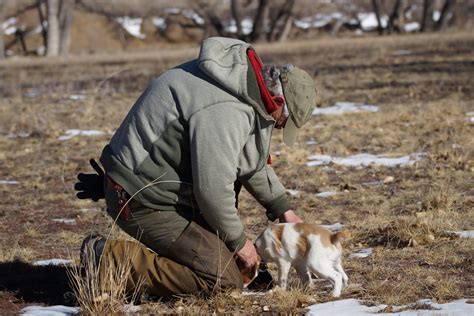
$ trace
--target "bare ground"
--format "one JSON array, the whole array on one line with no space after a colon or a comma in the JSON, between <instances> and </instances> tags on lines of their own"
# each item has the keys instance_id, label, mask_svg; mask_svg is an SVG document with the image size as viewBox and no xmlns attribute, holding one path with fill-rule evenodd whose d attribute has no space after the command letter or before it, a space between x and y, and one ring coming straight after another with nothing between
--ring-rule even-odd
<instances>
[{"instance_id":1,"label":"bare ground","mask_svg":"<svg viewBox=\"0 0 474 316\"><path fill-rule=\"evenodd\" d=\"M326 224L339 222L352 232L352 238L345 243L345 266L351 282L342 298L357 298L369 303L404 304L426 297L441 302L474 296L473 240L456 238L450 231L474 230L474 126L466 113L473 112L474 36L468 33L440 34L370 38L335 39L256 46L265 62L294 63L313 73L320 95L320 107L330 106L336 101L364 102L381 106L379 112L350 114L339 116L314 116L301 133L299 146L291 150L282 144L280 132L276 133L272 148L275 169L288 189L300 190L300 196L290 198L305 221ZM97 156L149 80L167 68L197 54L197 47L185 47L180 49L128 55L73 57L66 59L20 59L0 62L0 180L16 180L19 184L0 184L1 199L0 206L0 313L16 312L24 306L35 304L73 304L64 267L43 268L29 265L32 261L59 257L77 259L82 238L91 231L108 232L113 222L103 212L104 204L77 200L72 189L77 172L90 170L87 160ZM241 296L234 293L217 293L212 298L184 297L167 302L144 303L141 307L150 312L263 312L288 312L303 311L309 304L331 300L324 281L314 289L303 289L294 278L290 292L259 296ZM360 153L399 155L422 153L422 159L411 166L393 168L374 166L359 168L331 165L324 167L309 167L305 165L312 153L342 156ZM267 224L262 210L244 191L240 211L249 236L255 237ZM57 138L70 128L103 130L106 135L94 137L75 137L63 142ZM351 252L372 246L375 252L367 258L348 258ZM340 193L327 198L316 197L315 192L336 191ZM85 94L86 100L73 101L68 97L72 94ZM57 223L52 219L75 219L75 224ZM305 144L314 137L316 144Z\"/></svg>"}]
</instances>

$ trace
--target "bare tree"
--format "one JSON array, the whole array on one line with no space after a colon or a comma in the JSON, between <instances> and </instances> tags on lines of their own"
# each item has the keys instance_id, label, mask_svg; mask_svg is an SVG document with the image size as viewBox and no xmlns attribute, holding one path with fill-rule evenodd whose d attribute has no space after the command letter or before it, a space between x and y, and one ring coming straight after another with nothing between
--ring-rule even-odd
<instances>
[{"instance_id":1,"label":"bare tree","mask_svg":"<svg viewBox=\"0 0 474 316\"><path fill-rule=\"evenodd\" d=\"M439 31L437 30L441 30L445 26L446 18L449 14L451 11L452 7L455 3L455 0L445 0L444 4L440 13L439 19L436 22L434 26L434 30Z\"/></svg>"},{"instance_id":2,"label":"bare tree","mask_svg":"<svg viewBox=\"0 0 474 316\"><path fill-rule=\"evenodd\" d=\"M253 27L252 31L249 37L251 41L263 40L265 37L264 35L269 22L269 4L270 4L268 0L259 0L258 8L256 14L254 18Z\"/></svg>"},{"instance_id":3,"label":"bare tree","mask_svg":"<svg viewBox=\"0 0 474 316\"><path fill-rule=\"evenodd\" d=\"M427 30L431 29L433 19L432 18L432 11L433 1L431 0L424 0L423 3L422 22L421 20L420 32L423 32Z\"/></svg>"},{"instance_id":4,"label":"bare tree","mask_svg":"<svg viewBox=\"0 0 474 316\"><path fill-rule=\"evenodd\" d=\"M59 38L60 42L59 53L64 56L68 55L69 52L71 28L73 19L74 6L75 0L62 0L61 3L59 13L59 19L60 33Z\"/></svg>"},{"instance_id":5,"label":"bare tree","mask_svg":"<svg viewBox=\"0 0 474 316\"><path fill-rule=\"evenodd\" d=\"M5 4L5 0L0 0L0 60L1 58L2 60L5 56L5 52L4 35L3 28L1 25L3 23L5 16L4 12Z\"/></svg>"},{"instance_id":6,"label":"bare tree","mask_svg":"<svg viewBox=\"0 0 474 316\"><path fill-rule=\"evenodd\" d=\"M59 9L59 0L47 0L47 10L48 22L47 41L46 52L47 56L59 56L59 19L58 15Z\"/></svg>"},{"instance_id":7,"label":"bare tree","mask_svg":"<svg viewBox=\"0 0 474 316\"><path fill-rule=\"evenodd\" d=\"M243 36L241 23L241 19L240 8L238 2L238 0L232 0L231 3L231 9L232 15L236 24L237 32L237 37L241 39Z\"/></svg>"},{"instance_id":8,"label":"bare tree","mask_svg":"<svg viewBox=\"0 0 474 316\"><path fill-rule=\"evenodd\" d=\"M404 12L406 5L406 0L396 0L388 21L387 29L389 33L396 32L400 33L403 29L404 23Z\"/></svg>"},{"instance_id":9,"label":"bare tree","mask_svg":"<svg viewBox=\"0 0 474 316\"><path fill-rule=\"evenodd\" d=\"M45 47L47 46L47 33L48 35L46 22L47 20L46 15L43 11L43 5L44 0L37 0L36 3L37 8L38 12L39 19L42 31L43 42Z\"/></svg>"},{"instance_id":10,"label":"bare tree","mask_svg":"<svg viewBox=\"0 0 474 316\"><path fill-rule=\"evenodd\" d=\"M285 41L291 29L292 23L293 23L293 19L295 0L290 0L285 2L285 3L280 9L277 14L273 19L267 37L269 41Z\"/></svg>"},{"instance_id":11,"label":"bare tree","mask_svg":"<svg viewBox=\"0 0 474 316\"><path fill-rule=\"evenodd\" d=\"M381 22L380 13L380 9L379 5L378 0L372 0L372 4L373 10L376 16L377 22L377 29L379 34L382 34L383 32L383 28Z\"/></svg>"}]
</instances>

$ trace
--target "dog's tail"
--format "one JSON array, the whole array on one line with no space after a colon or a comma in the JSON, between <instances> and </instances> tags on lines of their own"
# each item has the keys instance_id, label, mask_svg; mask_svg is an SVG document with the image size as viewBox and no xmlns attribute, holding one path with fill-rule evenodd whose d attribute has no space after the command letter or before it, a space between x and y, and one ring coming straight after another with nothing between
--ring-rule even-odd
<instances>
[{"instance_id":1,"label":"dog's tail","mask_svg":"<svg viewBox=\"0 0 474 316\"><path fill-rule=\"evenodd\" d=\"M339 244L344 240L350 238L351 235L349 231L345 230L331 234L331 243L335 245L338 244Z\"/></svg>"}]
</instances>

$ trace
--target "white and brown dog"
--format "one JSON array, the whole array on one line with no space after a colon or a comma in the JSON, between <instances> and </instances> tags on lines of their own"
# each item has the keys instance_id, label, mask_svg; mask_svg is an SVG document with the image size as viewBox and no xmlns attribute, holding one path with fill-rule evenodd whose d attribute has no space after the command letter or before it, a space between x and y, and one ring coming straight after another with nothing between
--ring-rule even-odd
<instances>
[{"instance_id":1,"label":"white and brown dog","mask_svg":"<svg viewBox=\"0 0 474 316\"><path fill-rule=\"evenodd\" d=\"M311 275L313 273L324 279L328 279L334 285L332 295L336 297L340 296L342 290L347 284L348 278L342 267L341 260L342 251L341 240L349 237L349 233L345 231L334 233L319 225L303 223L288 223L284 224L272 224L262 232L255 242L258 251L263 260L273 262L278 266L279 274L279 285L282 289L286 289L289 270L293 266L303 282L312 286L313 282Z\"/></svg>"}]
</instances>

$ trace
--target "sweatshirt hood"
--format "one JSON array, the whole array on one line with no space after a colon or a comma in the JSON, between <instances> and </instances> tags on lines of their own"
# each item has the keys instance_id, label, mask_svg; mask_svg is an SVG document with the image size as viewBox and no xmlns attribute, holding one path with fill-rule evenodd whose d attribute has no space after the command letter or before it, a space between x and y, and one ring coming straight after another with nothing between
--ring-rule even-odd
<instances>
[{"instance_id":1,"label":"sweatshirt hood","mask_svg":"<svg viewBox=\"0 0 474 316\"><path fill-rule=\"evenodd\" d=\"M260 115L267 119L273 119L266 111L261 100L257 100L250 95L255 95L255 91L250 91L251 87L256 87L255 76L249 64L247 54L247 50L254 47L243 41L235 39L220 37L210 37L203 41L198 60L199 69L233 94L242 98L254 107Z\"/></svg>"}]
</instances>

